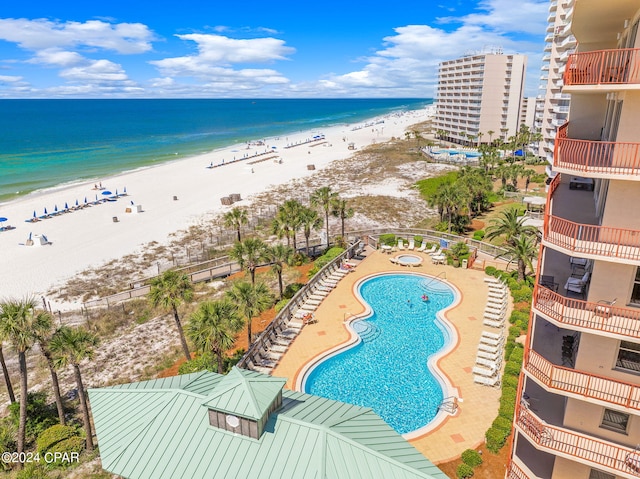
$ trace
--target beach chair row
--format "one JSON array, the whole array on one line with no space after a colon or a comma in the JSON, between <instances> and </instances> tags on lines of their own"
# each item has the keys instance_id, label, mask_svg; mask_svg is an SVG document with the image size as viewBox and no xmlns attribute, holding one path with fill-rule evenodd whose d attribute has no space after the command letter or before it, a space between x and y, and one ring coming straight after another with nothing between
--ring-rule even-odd
<instances>
[{"instance_id":1,"label":"beach chair row","mask_svg":"<svg viewBox=\"0 0 640 479\"><path fill-rule=\"evenodd\" d=\"M296 307L292 308L293 313L289 317L286 322L267 330L261 337L258 352L247 360L247 365L250 369L270 375L292 343L305 325L318 323L314 313L324 299L343 277L354 269L357 264L345 261L338 266L325 271L322 278L314 283L299 299Z\"/></svg>"},{"instance_id":2,"label":"beach chair row","mask_svg":"<svg viewBox=\"0 0 640 479\"><path fill-rule=\"evenodd\" d=\"M500 281L491 277L489 277L484 279L488 283L489 291L486 305L483 316L483 324L490 327L497 328L502 328L505 321L508 303L508 289L506 285Z\"/></svg>"},{"instance_id":3,"label":"beach chair row","mask_svg":"<svg viewBox=\"0 0 640 479\"><path fill-rule=\"evenodd\" d=\"M497 387L500 383L502 362L505 338L503 332L498 332L482 331L478 347L475 364L472 370L474 377L474 382L480 384L493 387Z\"/></svg>"}]
</instances>

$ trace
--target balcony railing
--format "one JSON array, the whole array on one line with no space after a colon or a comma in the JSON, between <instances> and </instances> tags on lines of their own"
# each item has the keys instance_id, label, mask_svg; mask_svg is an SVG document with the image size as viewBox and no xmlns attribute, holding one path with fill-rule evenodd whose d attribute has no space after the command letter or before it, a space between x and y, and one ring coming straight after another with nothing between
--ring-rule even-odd
<instances>
[{"instance_id":1,"label":"balcony railing","mask_svg":"<svg viewBox=\"0 0 640 479\"><path fill-rule=\"evenodd\" d=\"M568 123L558 129L554 165L557 169L565 169L577 173L592 173L610 175L640 175L640 143L607 142L573 139L567 137Z\"/></svg>"},{"instance_id":2,"label":"balcony railing","mask_svg":"<svg viewBox=\"0 0 640 479\"><path fill-rule=\"evenodd\" d=\"M564 76L564 85L605 85L636 84L640 83L640 49L612 49L570 54Z\"/></svg>"},{"instance_id":3,"label":"balcony railing","mask_svg":"<svg viewBox=\"0 0 640 479\"><path fill-rule=\"evenodd\" d=\"M640 309L636 309L612 306L600 303L565 297L553 291L538 284L534 291L533 308L557 323L586 330L607 332L625 338L640 339Z\"/></svg>"},{"instance_id":4,"label":"balcony railing","mask_svg":"<svg viewBox=\"0 0 640 479\"><path fill-rule=\"evenodd\" d=\"M589 257L599 257L609 259L614 258L621 260L640 262L640 231L636 230L577 223L549 214L545 217L544 234L543 241L557 246L572 254Z\"/></svg>"},{"instance_id":5,"label":"balcony railing","mask_svg":"<svg viewBox=\"0 0 640 479\"><path fill-rule=\"evenodd\" d=\"M630 409L640 410L640 386L629 383L614 380L556 365L547 360L535 351L529 350L525 359L524 366L525 370L548 388L575 394L584 397L603 401Z\"/></svg>"},{"instance_id":6,"label":"balcony railing","mask_svg":"<svg viewBox=\"0 0 640 479\"><path fill-rule=\"evenodd\" d=\"M541 449L556 455L560 454L586 464L610 471L618 475L630 478L640 477L640 472L635 468L636 460L640 457L637 452L633 449L610 442L574 432L568 429L547 424L530 411L519 404L516 413L516 426L533 442Z\"/></svg>"},{"instance_id":7,"label":"balcony railing","mask_svg":"<svg viewBox=\"0 0 640 479\"><path fill-rule=\"evenodd\" d=\"M530 479L528 475L515 463L511 461L508 467L507 472L506 479Z\"/></svg>"}]
</instances>

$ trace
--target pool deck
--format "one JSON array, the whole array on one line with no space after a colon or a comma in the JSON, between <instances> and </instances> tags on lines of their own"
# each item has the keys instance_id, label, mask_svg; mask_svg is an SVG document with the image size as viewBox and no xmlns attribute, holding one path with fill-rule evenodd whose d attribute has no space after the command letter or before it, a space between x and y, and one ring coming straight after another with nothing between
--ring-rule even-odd
<instances>
[{"instance_id":1,"label":"pool deck","mask_svg":"<svg viewBox=\"0 0 640 479\"><path fill-rule=\"evenodd\" d=\"M344 323L345 319L364 312L365 308L354 293L354 287L358 280L369 275L386 272L422 273L432 276L444 273L448 283L456 287L461 295L461 301L445 314L451 325L457 331L458 341L452 351L438 361L439 368L443 371L457 390L458 397L462 399L455 415L446 418L437 428L423 436L409 440L413 445L435 464L458 458L465 449L474 448L484 443L484 435L497 415L501 389L474 384L472 371L482 330L499 331L482 324L483 313L487 300L488 288L483 271L432 264L429 255L412 251L407 253L424 256L425 260L422 265L409 267L392 264L389 260L391 256L378 251L370 251L365 259L350 273L343 278L315 312L317 323L306 325L274 370L273 376L287 378L286 388L294 389L304 367L313 359L340 344L349 340L350 335ZM512 308L510 303L507 318Z\"/></svg>"}]
</instances>

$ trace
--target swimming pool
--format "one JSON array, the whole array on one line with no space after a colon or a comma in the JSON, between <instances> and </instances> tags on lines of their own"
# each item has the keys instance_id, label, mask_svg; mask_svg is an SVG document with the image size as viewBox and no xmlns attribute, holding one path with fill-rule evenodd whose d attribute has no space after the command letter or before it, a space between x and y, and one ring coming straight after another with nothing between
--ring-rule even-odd
<instances>
[{"instance_id":1,"label":"swimming pool","mask_svg":"<svg viewBox=\"0 0 640 479\"><path fill-rule=\"evenodd\" d=\"M434 154L438 154L447 153L450 155L457 155L461 154L466 156L468 158L479 158L481 155L481 153L473 151L462 151L454 149L443 149L441 150L432 150L433 155Z\"/></svg>"},{"instance_id":2,"label":"swimming pool","mask_svg":"<svg viewBox=\"0 0 640 479\"><path fill-rule=\"evenodd\" d=\"M452 335L442 321L437 318L438 313L452 304L457 297L452 288L437 279L417 274L382 274L366 279L358 286L357 290L362 299L371 309L370 315L351 324L361 340L356 345L341 350L318 363L306 372L302 385L304 392L358 405L370 407L400 434L405 434L425 426L435 418L444 395L444 382L430 360L449 345ZM421 299L426 293L428 301Z\"/></svg>"}]
</instances>

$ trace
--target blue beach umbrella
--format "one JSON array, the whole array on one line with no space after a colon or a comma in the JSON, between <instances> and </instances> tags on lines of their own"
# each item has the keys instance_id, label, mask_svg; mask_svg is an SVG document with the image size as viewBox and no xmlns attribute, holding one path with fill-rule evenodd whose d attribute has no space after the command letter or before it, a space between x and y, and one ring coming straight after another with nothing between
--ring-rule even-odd
<instances>
[{"instance_id":1,"label":"blue beach umbrella","mask_svg":"<svg viewBox=\"0 0 640 479\"><path fill-rule=\"evenodd\" d=\"M65 210L68 210L69 209L68 204L69 203L65 202L65 207L64 205Z\"/></svg>"},{"instance_id":2,"label":"blue beach umbrella","mask_svg":"<svg viewBox=\"0 0 640 479\"><path fill-rule=\"evenodd\" d=\"M119 196L118 191L118 189L115 190L115 195L118 196Z\"/></svg>"},{"instance_id":3,"label":"blue beach umbrella","mask_svg":"<svg viewBox=\"0 0 640 479\"><path fill-rule=\"evenodd\" d=\"M103 190L102 195L112 195L112 192L107 190L108 191L104 191Z\"/></svg>"},{"instance_id":4,"label":"blue beach umbrella","mask_svg":"<svg viewBox=\"0 0 640 479\"><path fill-rule=\"evenodd\" d=\"M5 217L0 217L0 222L6 222L8 219Z\"/></svg>"},{"instance_id":5,"label":"blue beach umbrella","mask_svg":"<svg viewBox=\"0 0 640 479\"><path fill-rule=\"evenodd\" d=\"M84 198L84 203L87 204L88 202L86 195Z\"/></svg>"},{"instance_id":6,"label":"blue beach umbrella","mask_svg":"<svg viewBox=\"0 0 640 479\"><path fill-rule=\"evenodd\" d=\"M47 209L45 206L44 211L44 215L48 215Z\"/></svg>"},{"instance_id":7,"label":"blue beach umbrella","mask_svg":"<svg viewBox=\"0 0 640 479\"><path fill-rule=\"evenodd\" d=\"M54 207L54 212L57 213L58 211L57 203Z\"/></svg>"},{"instance_id":8,"label":"blue beach umbrella","mask_svg":"<svg viewBox=\"0 0 640 479\"><path fill-rule=\"evenodd\" d=\"M37 214L35 210L33 212L33 217L34 219L37 218Z\"/></svg>"},{"instance_id":9,"label":"blue beach umbrella","mask_svg":"<svg viewBox=\"0 0 640 479\"><path fill-rule=\"evenodd\" d=\"M80 206L79 205L78 199L76 199L75 204L76 207Z\"/></svg>"},{"instance_id":10,"label":"blue beach umbrella","mask_svg":"<svg viewBox=\"0 0 640 479\"><path fill-rule=\"evenodd\" d=\"M127 194L127 190L125 185L123 192L123 194L127 195L125 194Z\"/></svg>"}]
</instances>

